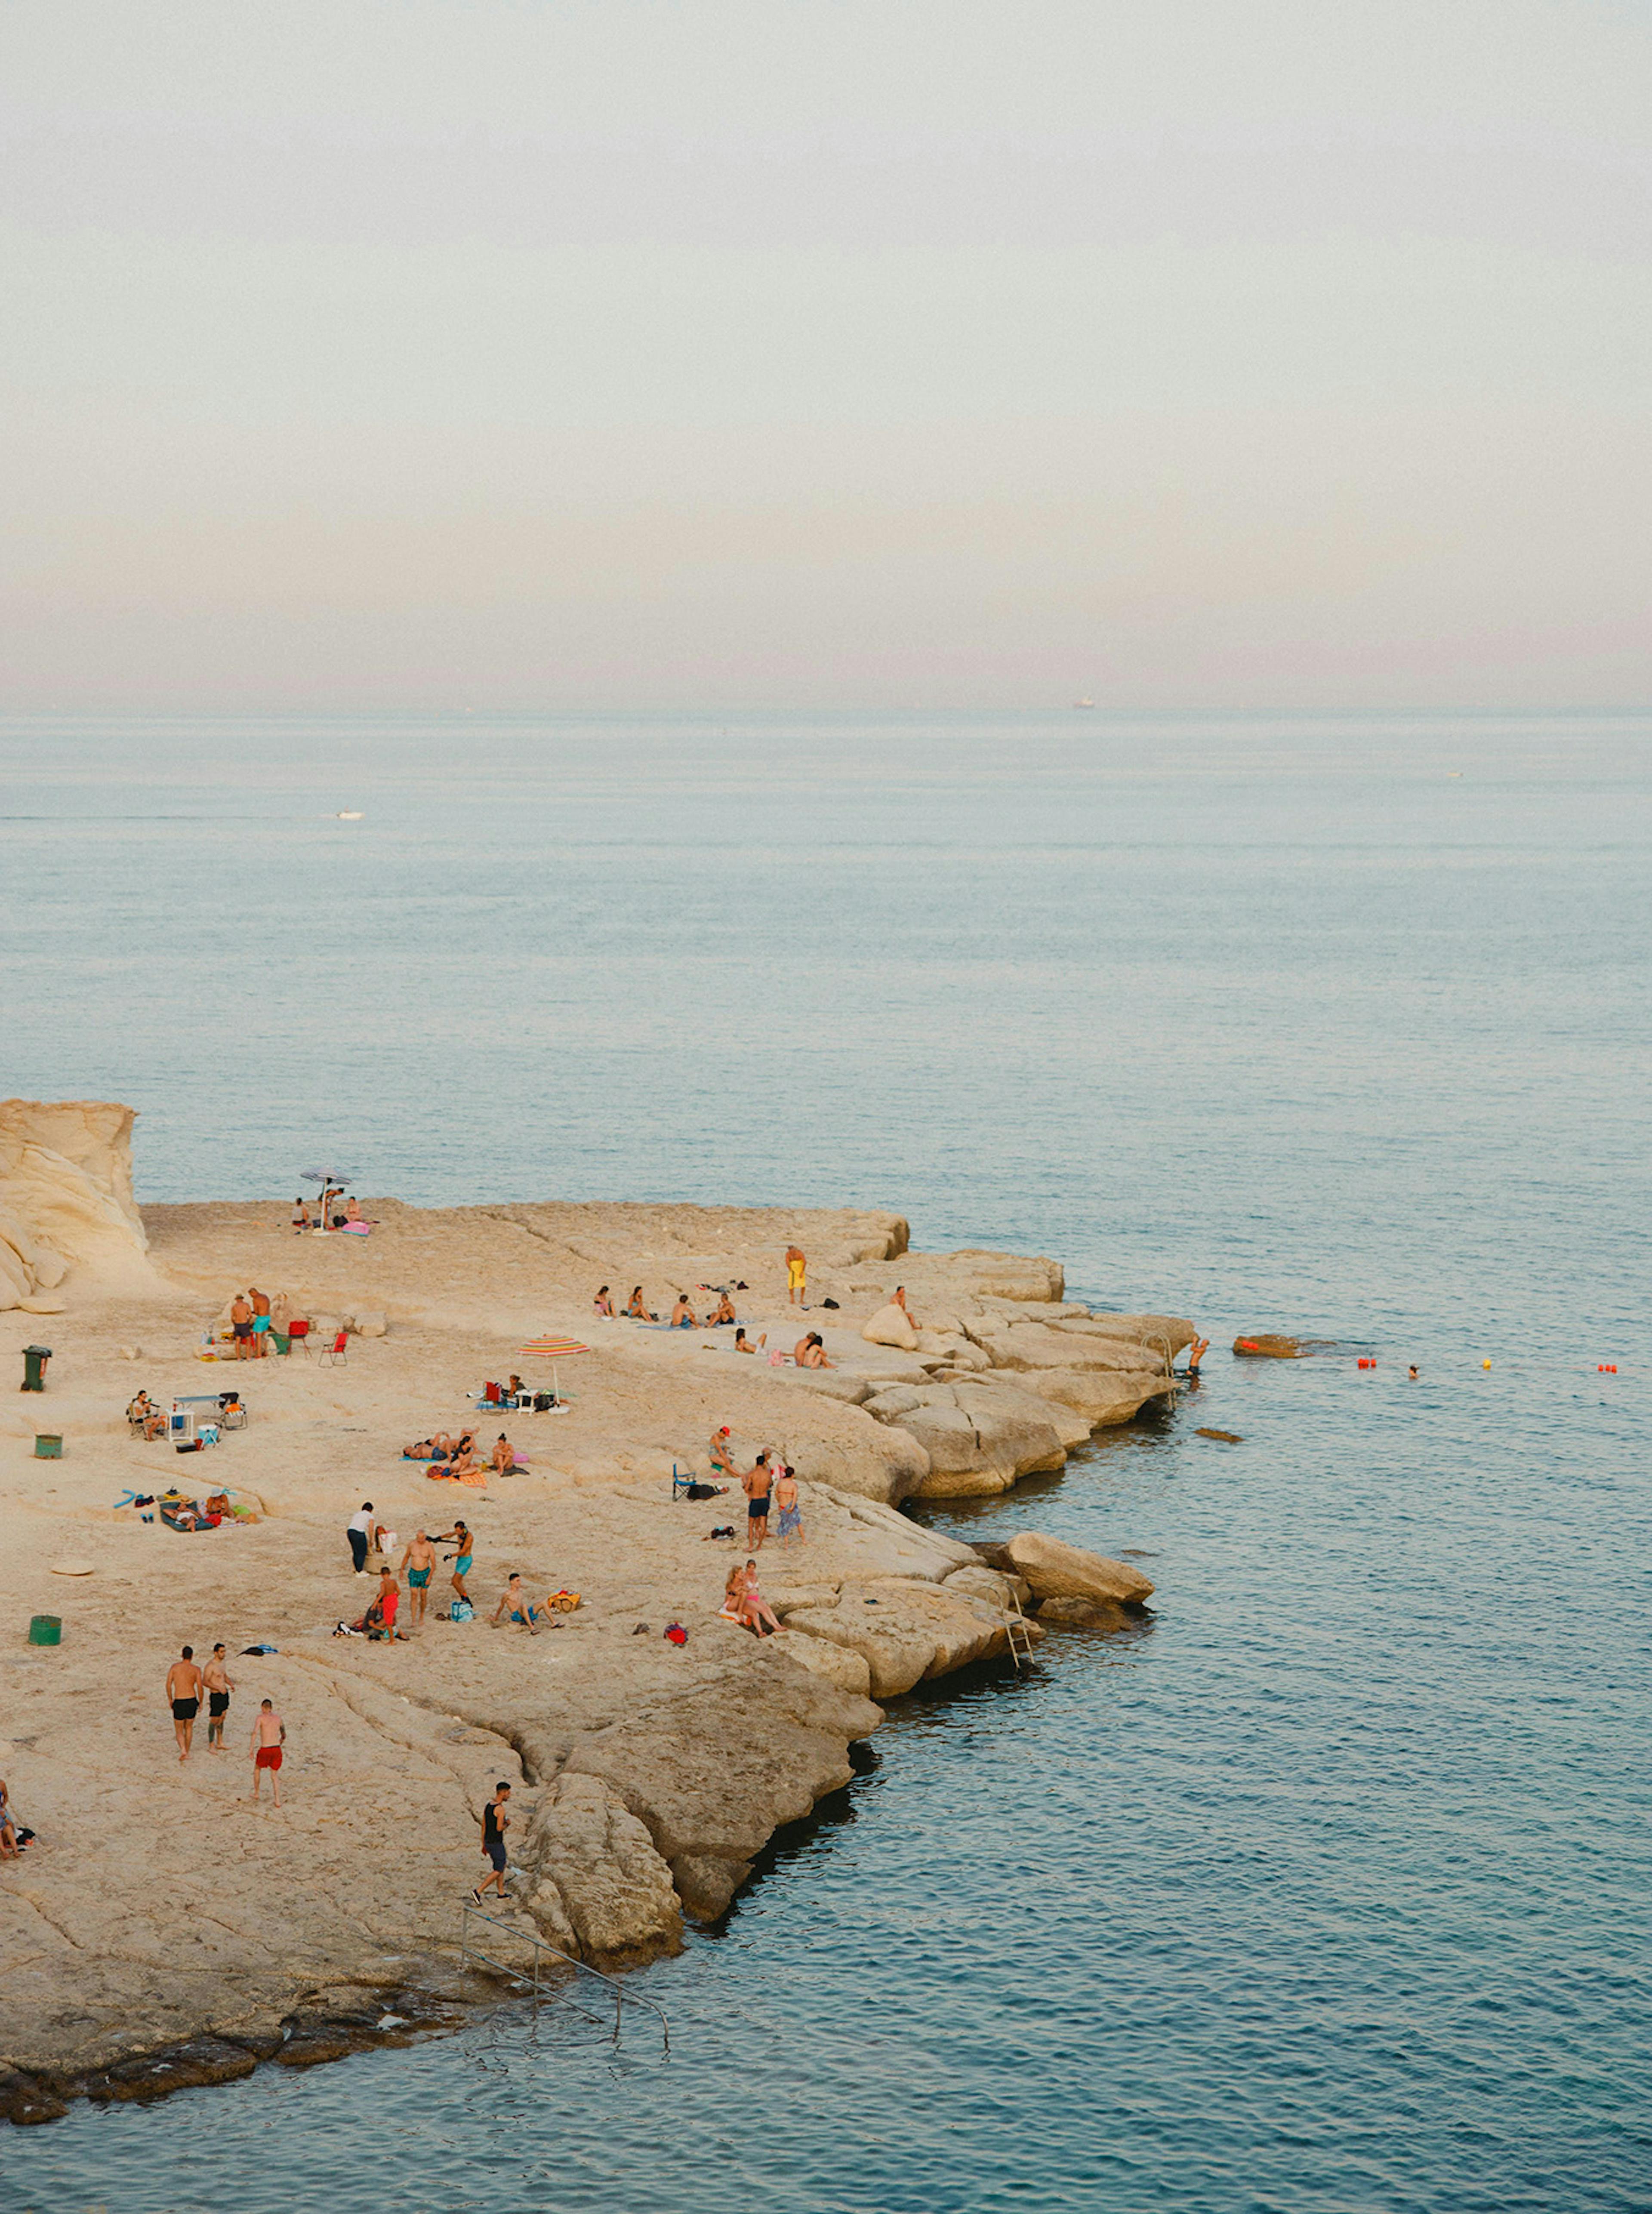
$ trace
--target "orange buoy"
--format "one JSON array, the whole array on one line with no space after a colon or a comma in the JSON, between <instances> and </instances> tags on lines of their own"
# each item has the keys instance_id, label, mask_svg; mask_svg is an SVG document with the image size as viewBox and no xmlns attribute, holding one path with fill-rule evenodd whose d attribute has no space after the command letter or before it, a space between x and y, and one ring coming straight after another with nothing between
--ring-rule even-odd
<instances>
[{"instance_id":1,"label":"orange buoy","mask_svg":"<svg viewBox=\"0 0 1652 2214\"><path fill-rule=\"evenodd\" d=\"M1612 1373L1615 1375L1618 1372L1617 1364L1600 1364L1597 1367L1597 1373Z\"/></svg>"}]
</instances>

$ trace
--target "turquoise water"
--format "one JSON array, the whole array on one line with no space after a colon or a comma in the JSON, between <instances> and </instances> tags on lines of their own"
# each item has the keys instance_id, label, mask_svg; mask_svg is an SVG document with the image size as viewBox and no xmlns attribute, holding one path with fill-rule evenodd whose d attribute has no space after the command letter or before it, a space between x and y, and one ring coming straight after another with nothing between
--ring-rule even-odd
<instances>
[{"instance_id":1,"label":"turquoise water","mask_svg":"<svg viewBox=\"0 0 1652 2214\"><path fill-rule=\"evenodd\" d=\"M779 1846L723 1930L641 1979L672 2018L671 2058L639 2027L615 2050L576 2000L490 2019L450 2042L69 2121L0 2145L12 2204L145 2210L368 2206L967 2210L1644 2209L1652 2204L1649 1850L1646 1010L1652 732L1629 723L947 722L713 722L0 725L5 1089L135 1103L143 1196L291 1192L294 1170L340 1152L361 1190L431 1200L564 1193L898 1204L921 1243L999 1242L1059 1253L1077 1294L1195 1312L1221 1348L1243 1327L1297 1328L1351 1350L1290 1367L1212 1359L1197 1398L994 1505L935 1517L981 1537L1031 1522L1092 1545L1145 1550L1159 1593L1151 1630L1127 1639L1051 1638L1026 1679L994 1673L897 1706L852 1788Z\"/></svg>"}]
</instances>

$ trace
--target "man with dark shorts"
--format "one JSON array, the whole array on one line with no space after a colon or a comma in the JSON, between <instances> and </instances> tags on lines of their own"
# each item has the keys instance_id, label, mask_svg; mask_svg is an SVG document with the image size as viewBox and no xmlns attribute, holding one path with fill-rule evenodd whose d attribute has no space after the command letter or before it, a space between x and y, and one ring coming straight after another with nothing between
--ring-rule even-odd
<instances>
[{"instance_id":1,"label":"man with dark shorts","mask_svg":"<svg viewBox=\"0 0 1652 2214\"><path fill-rule=\"evenodd\" d=\"M352 1553L354 1571L358 1575L365 1572L373 1513L372 1502L367 1501L346 1525L346 1533Z\"/></svg>"},{"instance_id":2,"label":"man with dark shorts","mask_svg":"<svg viewBox=\"0 0 1652 2214\"><path fill-rule=\"evenodd\" d=\"M753 1468L741 1477L742 1487L748 1498L748 1548L753 1554L759 1550L767 1534L773 1481L768 1449L765 1448L758 1455Z\"/></svg>"},{"instance_id":3,"label":"man with dark shorts","mask_svg":"<svg viewBox=\"0 0 1652 2214\"><path fill-rule=\"evenodd\" d=\"M483 1891L493 1887L502 1899L505 1896L505 1875L507 1863L504 1832L511 1825L505 1810L512 1787L502 1780L497 1784L493 1799L485 1807L482 1820L482 1851L491 1864L491 1872L472 1893L473 1901L480 1906Z\"/></svg>"},{"instance_id":4,"label":"man with dark shorts","mask_svg":"<svg viewBox=\"0 0 1652 2214\"><path fill-rule=\"evenodd\" d=\"M208 1701L208 1744L210 1751L221 1752L224 1750L223 1734L233 1680L228 1677L225 1665L226 1646L219 1642L214 1647L203 1674Z\"/></svg>"},{"instance_id":5,"label":"man with dark shorts","mask_svg":"<svg viewBox=\"0 0 1652 2214\"><path fill-rule=\"evenodd\" d=\"M238 1292L231 1306L230 1316L237 1359L245 1359L252 1356L254 1310L245 1294Z\"/></svg>"},{"instance_id":6,"label":"man with dark shorts","mask_svg":"<svg viewBox=\"0 0 1652 2214\"><path fill-rule=\"evenodd\" d=\"M182 1648L180 1659L169 1668L166 1680L166 1696L171 1704L180 1764L189 1758L194 1719L198 1714L204 1681L202 1673L193 1661L193 1647L187 1645Z\"/></svg>"}]
</instances>

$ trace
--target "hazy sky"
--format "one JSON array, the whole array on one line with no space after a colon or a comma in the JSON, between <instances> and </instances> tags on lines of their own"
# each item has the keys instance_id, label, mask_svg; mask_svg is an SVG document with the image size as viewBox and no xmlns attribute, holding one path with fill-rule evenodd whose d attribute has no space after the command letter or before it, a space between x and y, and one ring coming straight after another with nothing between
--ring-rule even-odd
<instances>
[{"instance_id":1,"label":"hazy sky","mask_svg":"<svg viewBox=\"0 0 1652 2214\"><path fill-rule=\"evenodd\" d=\"M1320 706L1631 704L1651 700L1652 11L1639 0L13 0L0 14L0 107L7 138L0 359L7 418L0 700L13 706L934 705Z\"/></svg>"}]
</instances>

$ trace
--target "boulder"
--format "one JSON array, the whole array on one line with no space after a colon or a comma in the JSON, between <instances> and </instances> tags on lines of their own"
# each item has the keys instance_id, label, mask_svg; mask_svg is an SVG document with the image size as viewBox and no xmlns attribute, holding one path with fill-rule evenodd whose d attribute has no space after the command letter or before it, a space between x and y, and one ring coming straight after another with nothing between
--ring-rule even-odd
<instances>
[{"instance_id":1,"label":"boulder","mask_svg":"<svg viewBox=\"0 0 1652 2214\"><path fill-rule=\"evenodd\" d=\"M1011 1382L1001 1372L991 1371L979 1380L961 1377L958 1404L967 1411L976 1404L973 1393L980 1390L990 1393L989 1404L995 1412L1020 1414L1026 1420L1051 1428L1063 1447L1068 1451L1088 1441L1092 1425L1070 1406L1055 1400L1043 1390L1043 1372L1037 1373L1037 1391L1025 1387L1021 1379Z\"/></svg>"},{"instance_id":2,"label":"boulder","mask_svg":"<svg viewBox=\"0 0 1652 2214\"><path fill-rule=\"evenodd\" d=\"M70 1269L78 1270L103 1291L150 1291L159 1281L147 1258L147 1236L132 1193L130 1141L135 1110L112 1102L44 1102L12 1099L0 1103L0 1231L8 1260L0 1269L0 1297L17 1269L26 1276L17 1298L56 1288Z\"/></svg>"},{"instance_id":3,"label":"boulder","mask_svg":"<svg viewBox=\"0 0 1652 2214\"><path fill-rule=\"evenodd\" d=\"M1294 1359L1301 1357L1301 1343L1294 1337L1270 1333L1251 1333L1236 1336L1232 1349L1235 1356L1276 1359Z\"/></svg>"},{"instance_id":4,"label":"boulder","mask_svg":"<svg viewBox=\"0 0 1652 2214\"><path fill-rule=\"evenodd\" d=\"M1038 1620L1062 1626L1096 1630L1109 1634L1141 1626L1141 1618L1137 1610L1116 1601L1070 1596L1046 1599L1037 1608Z\"/></svg>"},{"instance_id":5,"label":"boulder","mask_svg":"<svg viewBox=\"0 0 1652 2214\"><path fill-rule=\"evenodd\" d=\"M836 1371L786 1368L767 1372L771 1376L789 1384L849 1404L865 1404L872 1395L873 1386L863 1379Z\"/></svg>"},{"instance_id":6,"label":"boulder","mask_svg":"<svg viewBox=\"0 0 1652 2214\"><path fill-rule=\"evenodd\" d=\"M1153 1373L1163 1370L1163 1358L1136 1343L1104 1337L1094 1333L1071 1330L1060 1324L1020 1323L985 1334L984 1343L996 1367L1031 1372L1042 1368L1092 1368L1113 1371Z\"/></svg>"},{"instance_id":7,"label":"boulder","mask_svg":"<svg viewBox=\"0 0 1652 2214\"><path fill-rule=\"evenodd\" d=\"M782 1656L790 1635L747 1652L719 1673L698 1676L690 1689L640 1702L609 1726L574 1737L562 1771L600 1777L646 1829L655 1850L670 1864L679 1896L690 1911L707 1917L722 1913L776 1826L805 1817L820 1797L850 1781L846 1741L867 1735L883 1719L878 1709ZM704 1758L708 1739L721 1748L715 1763Z\"/></svg>"},{"instance_id":8,"label":"boulder","mask_svg":"<svg viewBox=\"0 0 1652 2214\"><path fill-rule=\"evenodd\" d=\"M379 1311L358 1311L353 1320L353 1329L356 1334L364 1337L382 1338L387 1333L387 1319L383 1312Z\"/></svg>"},{"instance_id":9,"label":"boulder","mask_svg":"<svg viewBox=\"0 0 1652 2214\"><path fill-rule=\"evenodd\" d=\"M867 1342L901 1349L910 1352L918 1349L919 1334L912 1326L903 1311L896 1305L891 1303L873 1314L862 1327L861 1336Z\"/></svg>"},{"instance_id":10,"label":"boulder","mask_svg":"<svg viewBox=\"0 0 1652 2214\"><path fill-rule=\"evenodd\" d=\"M964 1591L1000 1608L1006 1607L1013 1599L1024 1605L1030 1597L1030 1589L1021 1579L989 1569L984 1563L955 1569L943 1581L943 1589Z\"/></svg>"},{"instance_id":11,"label":"boulder","mask_svg":"<svg viewBox=\"0 0 1652 2214\"><path fill-rule=\"evenodd\" d=\"M862 1653L817 1636L800 1634L790 1637L785 1649L786 1657L845 1691L869 1699L871 1694L871 1675L869 1665Z\"/></svg>"},{"instance_id":12,"label":"boulder","mask_svg":"<svg viewBox=\"0 0 1652 2214\"><path fill-rule=\"evenodd\" d=\"M1134 1567L1030 1531L1017 1534L1004 1549L1011 1566L1024 1577L1039 1600L1068 1597L1140 1605L1153 1594L1154 1586Z\"/></svg>"},{"instance_id":13,"label":"boulder","mask_svg":"<svg viewBox=\"0 0 1652 2214\"><path fill-rule=\"evenodd\" d=\"M900 1695L924 1679L943 1675L972 1660L1006 1650L1007 1641L1000 1608L976 1593L903 1579L883 1578L843 1586L836 1608L803 1611L789 1618L788 1629L860 1654L868 1666L872 1697L878 1701Z\"/></svg>"},{"instance_id":14,"label":"boulder","mask_svg":"<svg viewBox=\"0 0 1652 2214\"><path fill-rule=\"evenodd\" d=\"M1129 1420L1153 1398L1174 1397L1176 1387L1173 1380L1153 1371L1141 1369L1123 1373L1104 1369L1040 1369L1032 1373L1040 1399L1058 1404L1085 1419L1087 1429L1116 1426Z\"/></svg>"},{"instance_id":15,"label":"boulder","mask_svg":"<svg viewBox=\"0 0 1652 2214\"><path fill-rule=\"evenodd\" d=\"M627 1810L616 1793L594 1775L564 1771L546 1787L531 1817L517 1860L518 1897L553 1942L590 1961L611 1962L682 1949L682 1911L671 1874L642 1822Z\"/></svg>"},{"instance_id":16,"label":"boulder","mask_svg":"<svg viewBox=\"0 0 1652 2214\"><path fill-rule=\"evenodd\" d=\"M1136 1343L1162 1356L1167 1349L1172 1355L1192 1343L1196 1335L1193 1324L1185 1318L1162 1315L1102 1312L1091 1315L1086 1320L1068 1322L1065 1326L1080 1332L1089 1330L1111 1338Z\"/></svg>"},{"instance_id":17,"label":"boulder","mask_svg":"<svg viewBox=\"0 0 1652 2214\"><path fill-rule=\"evenodd\" d=\"M1064 1275L1061 1264L1044 1257L1026 1257L978 1249L963 1249L935 1257L945 1265L949 1276L965 1279L978 1297L998 1298L1017 1302L1061 1301L1064 1296Z\"/></svg>"},{"instance_id":18,"label":"boulder","mask_svg":"<svg viewBox=\"0 0 1652 2214\"><path fill-rule=\"evenodd\" d=\"M907 1385L898 1385L878 1390L862 1403L866 1412L874 1419L884 1422L897 1422L907 1413L930 1403L924 1389Z\"/></svg>"},{"instance_id":19,"label":"boulder","mask_svg":"<svg viewBox=\"0 0 1652 2214\"><path fill-rule=\"evenodd\" d=\"M799 1477L882 1502L896 1502L916 1493L928 1474L929 1464L921 1444L904 1429L857 1418L863 1410L857 1410L848 1416L856 1425L856 1435L851 1440L803 1440L789 1446L790 1459Z\"/></svg>"},{"instance_id":20,"label":"boulder","mask_svg":"<svg viewBox=\"0 0 1652 2214\"><path fill-rule=\"evenodd\" d=\"M921 1404L900 1416L900 1429L916 1441L928 1459L929 1469L920 1488L921 1495L935 1495L935 1477L977 1471L983 1465L976 1428L971 1418L955 1406Z\"/></svg>"}]
</instances>

